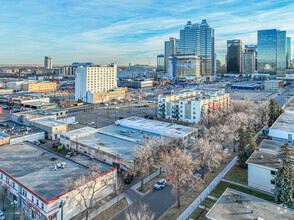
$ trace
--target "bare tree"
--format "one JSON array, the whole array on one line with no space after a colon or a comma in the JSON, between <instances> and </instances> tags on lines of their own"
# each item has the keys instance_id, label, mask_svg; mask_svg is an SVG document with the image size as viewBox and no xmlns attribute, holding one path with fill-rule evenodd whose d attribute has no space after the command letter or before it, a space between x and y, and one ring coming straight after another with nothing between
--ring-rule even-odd
<instances>
[{"instance_id":1,"label":"bare tree","mask_svg":"<svg viewBox=\"0 0 294 220\"><path fill-rule=\"evenodd\" d=\"M90 219L89 218L89 214L95 209L100 206L99 205L98 201L102 199L105 196L103 191L108 187L112 188L115 184L114 177L109 175L102 175L102 174L99 168L95 167L96 168L90 168L90 172L81 176L77 179L69 179L66 184L67 185L74 186L75 191L73 194L73 196L69 202L71 206L76 206L80 207L81 211L80 216L85 213L86 220ZM83 209L85 209L83 213L82 211Z\"/></svg>"},{"instance_id":2,"label":"bare tree","mask_svg":"<svg viewBox=\"0 0 294 220\"><path fill-rule=\"evenodd\" d=\"M121 178L119 177L117 177L117 180L116 185L114 190L117 198L117 204L119 200L119 195L122 193L123 189L123 183ZM117 206L119 207L118 204Z\"/></svg>"},{"instance_id":3,"label":"bare tree","mask_svg":"<svg viewBox=\"0 0 294 220\"><path fill-rule=\"evenodd\" d=\"M193 160L191 155L188 151L177 148L171 150L165 154L164 160L165 162L164 166L166 173L169 178L168 185L169 183L172 187L172 193L177 197L178 203L178 207L180 207L180 198L184 191L188 188L194 185L196 179L193 176L193 171L199 168L199 165L198 160Z\"/></svg>"},{"instance_id":4,"label":"bare tree","mask_svg":"<svg viewBox=\"0 0 294 220\"><path fill-rule=\"evenodd\" d=\"M154 165L154 158L155 148L157 143L155 138L147 138L142 140L143 144L141 145L136 145L133 150L134 150L135 163L134 168L135 172L139 175L141 182L141 191L143 191L144 179L150 172L150 171Z\"/></svg>"},{"instance_id":5,"label":"bare tree","mask_svg":"<svg viewBox=\"0 0 294 220\"><path fill-rule=\"evenodd\" d=\"M143 203L140 202L136 205L131 206L133 207L129 207L125 213L125 219L128 220L154 220L155 218L155 216L153 212L149 211L147 205Z\"/></svg>"}]
</instances>

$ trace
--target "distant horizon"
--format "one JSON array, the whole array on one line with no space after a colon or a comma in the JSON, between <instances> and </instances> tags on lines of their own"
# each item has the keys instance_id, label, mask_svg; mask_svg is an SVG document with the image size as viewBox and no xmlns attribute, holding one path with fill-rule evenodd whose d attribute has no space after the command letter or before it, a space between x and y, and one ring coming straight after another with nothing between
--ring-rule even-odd
<instances>
[{"instance_id":1,"label":"distant horizon","mask_svg":"<svg viewBox=\"0 0 294 220\"><path fill-rule=\"evenodd\" d=\"M294 4L293 0L271 1L262 0L258 2L251 0L245 2L240 0L225 0L217 2L210 0L204 2L199 0L169 1L143 1L139 4L134 0L117 1L113 0L103 2L98 0L88 0L82 1L74 0L69 3L62 3L56 0L44 3L37 0L16 0L12 1L4 0L0 9L0 45L1 49L0 58L0 64L11 65L17 64L28 65L43 65L44 56L51 56L53 60L53 65L68 65L76 61L85 61L97 64L104 64L115 62L122 66L130 64L149 64L156 66L156 56L164 52L164 42L171 37L179 38L180 30L184 28L187 22L200 23L202 19L206 19L210 26L215 29L215 46L218 59L224 63L226 52L226 41L232 39L240 39L244 44L257 44L257 30L272 29L286 30L289 37L294 38Z\"/></svg>"}]
</instances>

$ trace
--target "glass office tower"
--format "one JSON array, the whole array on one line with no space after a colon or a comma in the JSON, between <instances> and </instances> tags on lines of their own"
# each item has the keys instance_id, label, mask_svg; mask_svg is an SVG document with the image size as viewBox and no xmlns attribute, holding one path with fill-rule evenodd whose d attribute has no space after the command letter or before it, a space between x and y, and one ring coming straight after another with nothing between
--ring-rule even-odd
<instances>
[{"instance_id":1,"label":"glass office tower","mask_svg":"<svg viewBox=\"0 0 294 220\"><path fill-rule=\"evenodd\" d=\"M227 43L227 73L235 73L237 74L242 73L242 41L237 39L235 40L228 40Z\"/></svg>"},{"instance_id":2,"label":"glass office tower","mask_svg":"<svg viewBox=\"0 0 294 220\"><path fill-rule=\"evenodd\" d=\"M185 55L196 55L200 58L201 62L200 66L201 70L201 76L208 76L215 75L215 59L214 36L214 29L210 27L206 20L202 20L202 23L193 24L190 20L186 25L183 30L180 30L180 39L176 41L177 47L176 52Z\"/></svg>"},{"instance_id":3,"label":"glass office tower","mask_svg":"<svg viewBox=\"0 0 294 220\"><path fill-rule=\"evenodd\" d=\"M284 75L286 68L286 31L282 31L275 29L271 29L269 30L262 30L258 31L258 47L257 45L258 51L258 73L266 73L272 75Z\"/></svg>"},{"instance_id":4,"label":"glass office tower","mask_svg":"<svg viewBox=\"0 0 294 220\"><path fill-rule=\"evenodd\" d=\"M291 38L289 37L287 37L287 61L286 59L287 66L286 64L288 70L289 69L291 68Z\"/></svg>"}]
</instances>

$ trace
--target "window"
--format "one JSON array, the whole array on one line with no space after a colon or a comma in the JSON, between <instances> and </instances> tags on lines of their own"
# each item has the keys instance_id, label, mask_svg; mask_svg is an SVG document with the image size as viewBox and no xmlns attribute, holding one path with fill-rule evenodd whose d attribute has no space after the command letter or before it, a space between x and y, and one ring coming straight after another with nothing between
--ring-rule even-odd
<instances>
[{"instance_id":1,"label":"window","mask_svg":"<svg viewBox=\"0 0 294 220\"><path fill-rule=\"evenodd\" d=\"M271 184L274 185L275 185L275 183L274 178L272 181L271 179Z\"/></svg>"},{"instance_id":2,"label":"window","mask_svg":"<svg viewBox=\"0 0 294 220\"><path fill-rule=\"evenodd\" d=\"M271 175L276 175L276 172L275 171L271 171Z\"/></svg>"},{"instance_id":3,"label":"window","mask_svg":"<svg viewBox=\"0 0 294 220\"><path fill-rule=\"evenodd\" d=\"M33 195L31 200L32 200L33 203L34 201L34 197Z\"/></svg>"},{"instance_id":4,"label":"window","mask_svg":"<svg viewBox=\"0 0 294 220\"><path fill-rule=\"evenodd\" d=\"M6 177L6 183L10 184L9 183L9 179L10 178Z\"/></svg>"},{"instance_id":5,"label":"window","mask_svg":"<svg viewBox=\"0 0 294 220\"><path fill-rule=\"evenodd\" d=\"M41 203L41 207L44 211L44 203Z\"/></svg>"},{"instance_id":6,"label":"window","mask_svg":"<svg viewBox=\"0 0 294 220\"><path fill-rule=\"evenodd\" d=\"M39 206L39 200L37 198L36 201L37 206Z\"/></svg>"},{"instance_id":7,"label":"window","mask_svg":"<svg viewBox=\"0 0 294 220\"><path fill-rule=\"evenodd\" d=\"M15 188L15 184L16 183L12 182L12 187Z\"/></svg>"},{"instance_id":8,"label":"window","mask_svg":"<svg viewBox=\"0 0 294 220\"><path fill-rule=\"evenodd\" d=\"M27 191L23 189L22 194L27 197Z\"/></svg>"},{"instance_id":9,"label":"window","mask_svg":"<svg viewBox=\"0 0 294 220\"><path fill-rule=\"evenodd\" d=\"M3 179L3 174L1 172L1 179Z\"/></svg>"}]
</instances>

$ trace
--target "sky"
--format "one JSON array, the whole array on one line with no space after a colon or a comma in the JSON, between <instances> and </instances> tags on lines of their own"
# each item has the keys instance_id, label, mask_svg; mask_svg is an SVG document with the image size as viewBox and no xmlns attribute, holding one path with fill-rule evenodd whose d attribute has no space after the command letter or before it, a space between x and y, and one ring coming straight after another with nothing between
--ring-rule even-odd
<instances>
[{"instance_id":1,"label":"sky","mask_svg":"<svg viewBox=\"0 0 294 220\"><path fill-rule=\"evenodd\" d=\"M0 64L42 64L45 56L52 56L53 64L68 65L76 61L83 62L88 61L97 64L107 64L116 61L119 65L134 64L156 64L156 55L163 53L164 49L164 41L172 37L179 38L179 30L183 29L189 19L194 23L199 23L206 18L211 27L215 28L215 37L216 51L218 59L224 60L226 52L226 39L241 39L245 45L257 43L257 30L278 28L287 31L287 35L294 39L294 0L218 0L95 0L0 0Z\"/></svg>"}]
</instances>

